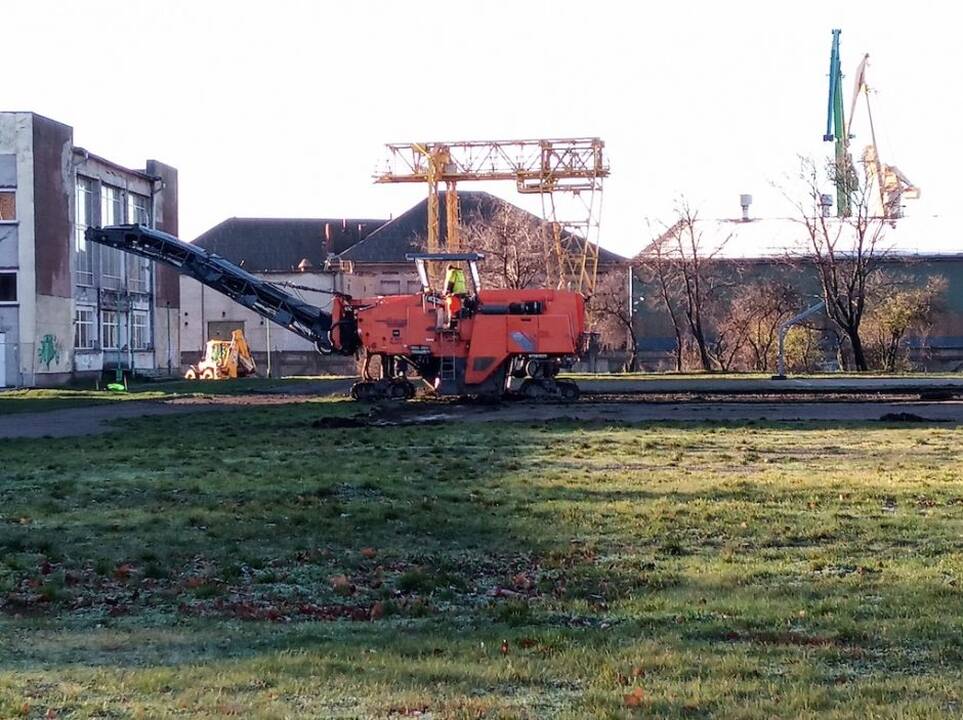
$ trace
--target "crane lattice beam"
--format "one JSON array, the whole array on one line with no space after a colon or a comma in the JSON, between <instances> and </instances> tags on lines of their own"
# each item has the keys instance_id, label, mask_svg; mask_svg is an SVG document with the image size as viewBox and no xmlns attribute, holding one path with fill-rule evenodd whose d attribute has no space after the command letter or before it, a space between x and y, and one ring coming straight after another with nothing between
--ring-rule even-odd
<instances>
[{"instance_id":1,"label":"crane lattice beam","mask_svg":"<svg viewBox=\"0 0 963 720\"><path fill-rule=\"evenodd\" d=\"M541 195L545 217L553 225L554 247L561 286L579 290L590 296L594 291L598 259L598 222L603 178L609 175L602 139L584 138L539 139L498 141L462 141L389 144L387 162L375 175L375 183L426 183L428 187L428 250L434 253L442 249L439 216L439 193L441 183L445 184L448 234L445 245L447 250L455 252L462 250L458 231L458 206L456 184L463 181L483 181L506 180L515 181L519 193ZM555 193L569 194L579 199L584 215L574 218L557 218Z\"/></svg>"},{"instance_id":2,"label":"crane lattice beam","mask_svg":"<svg viewBox=\"0 0 963 720\"><path fill-rule=\"evenodd\" d=\"M385 168L375 174L375 183L428 182L434 178L442 181L516 180L521 192L539 193L555 190L591 189L591 184L584 181L607 176L610 172L603 155L604 143L598 138L568 138L560 139L495 141L472 141L387 144L388 158ZM433 162L439 155L441 162Z\"/></svg>"}]
</instances>

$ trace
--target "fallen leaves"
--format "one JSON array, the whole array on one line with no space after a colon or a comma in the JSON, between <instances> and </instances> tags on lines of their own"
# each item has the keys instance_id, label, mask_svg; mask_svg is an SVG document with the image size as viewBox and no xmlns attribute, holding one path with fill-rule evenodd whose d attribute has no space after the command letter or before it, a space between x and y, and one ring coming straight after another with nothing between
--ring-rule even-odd
<instances>
[{"instance_id":1,"label":"fallen leaves","mask_svg":"<svg viewBox=\"0 0 963 720\"><path fill-rule=\"evenodd\" d=\"M354 594L355 590L355 586L351 582L346 575L341 574L330 577L329 581L333 590L340 595L346 596Z\"/></svg>"},{"instance_id":2,"label":"fallen leaves","mask_svg":"<svg viewBox=\"0 0 963 720\"><path fill-rule=\"evenodd\" d=\"M116 567L113 573L114 578L120 580L126 580L131 576L135 569L133 565L129 563L122 563Z\"/></svg>"},{"instance_id":3,"label":"fallen leaves","mask_svg":"<svg viewBox=\"0 0 963 720\"><path fill-rule=\"evenodd\" d=\"M532 580L526 573L522 572L513 576L512 581L513 587L517 590L526 592L532 590L536 584Z\"/></svg>"},{"instance_id":4,"label":"fallen leaves","mask_svg":"<svg viewBox=\"0 0 963 720\"><path fill-rule=\"evenodd\" d=\"M628 707L638 707L642 705L645 696L642 688L637 686L630 692L624 695L623 698L624 704Z\"/></svg>"}]
</instances>

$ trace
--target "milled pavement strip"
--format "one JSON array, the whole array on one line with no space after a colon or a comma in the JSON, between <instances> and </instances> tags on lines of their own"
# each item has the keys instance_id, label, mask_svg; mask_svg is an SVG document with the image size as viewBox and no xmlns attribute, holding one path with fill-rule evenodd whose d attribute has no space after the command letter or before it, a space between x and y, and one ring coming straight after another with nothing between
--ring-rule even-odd
<instances>
[{"instance_id":1,"label":"milled pavement strip","mask_svg":"<svg viewBox=\"0 0 963 720\"><path fill-rule=\"evenodd\" d=\"M674 404L637 402L607 403L581 403L565 406L522 403L506 403L497 407L459 405L440 408L425 407L423 413L416 412L394 420L388 419L386 424L415 424L432 420L482 422L521 422L548 423L560 421L635 423L675 421L692 422L712 421L717 422L879 422L882 416L905 414L919 418L921 422L906 422L907 427L939 423L950 427L963 423L963 402L885 401L881 402L823 403L811 402L761 403L726 402L722 403L684 402ZM80 436L124 430L123 424L110 425L111 420L248 407L235 397L185 404L167 401L132 401L43 412L13 414L0 417L0 439Z\"/></svg>"},{"instance_id":2,"label":"milled pavement strip","mask_svg":"<svg viewBox=\"0 0 963 720\"><path fill-rule=\"evenodd\" d=\"M590 421L636 422L681 420L686 421L877 421L884 414L910 413L926 420L963 425L963 403L956 401L931 402L910 400L902 401L804 402L668 402L577 403L570 406L507 403L500 407L458 406L426 409L426 416L440 412L468 421L547 422L560 417ZM58 410L0 415L0 439L82 436L123 429L123 425L111 426L110 421L127 418L207 411L281 402L298 402L317 396L345 394L353 380L349 378L301 382L283 389L237 395L176 398L162 401L133 400ZM764 379L664 378L659 379L603 378L578 380L586 393L703 393L778 392L778 388L807 391L868 393L948 390L963 393L963 381L955 378L827 378L774 381ZM417 412L404 420L418 422Z\"/></svg>"}]
</instances>

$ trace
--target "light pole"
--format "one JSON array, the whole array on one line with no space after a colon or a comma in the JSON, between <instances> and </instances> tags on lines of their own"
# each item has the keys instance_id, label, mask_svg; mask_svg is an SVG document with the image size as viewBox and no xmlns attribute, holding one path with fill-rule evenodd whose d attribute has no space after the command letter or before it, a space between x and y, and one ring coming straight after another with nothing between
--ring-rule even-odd
<instances>
[{"instance_id":1,"label":"light pole","mask_svg":"<svg viewBox=\"0 0 963 720\"><path fill-rule=\"evenodd\" d=\"M169 299L166 303L167 315L167 363L168 375L172 375L172 358L171 335L171 307Z\"/></svg>"}]
</instances>

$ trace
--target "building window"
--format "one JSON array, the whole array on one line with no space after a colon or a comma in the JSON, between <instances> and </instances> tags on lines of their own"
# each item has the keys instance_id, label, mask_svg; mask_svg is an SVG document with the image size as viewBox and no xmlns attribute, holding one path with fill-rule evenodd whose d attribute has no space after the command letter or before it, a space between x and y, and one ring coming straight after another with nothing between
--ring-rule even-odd
<instances>
[{"instance_id":1,"label":"building window","mask_svg":"<svg viewBox=\"0 0 963 720\"><path fill-rule=\"evenodd\" d=\"M151 262L145 259L131 256L126 258L128 273L128 289L133 292L146 293L150 292L150 274ZM150 226L149 198L132 192L127 192L127 223Z\"/></svg>"},{"instance_id":2,"label":"building window","mask_svg":"<svg viewBox=\"0 0 963 720\"><path fill-rule=\"evenodd\" d=\"M0 221L5 221L7 222L16 221L16 194L14 190L8 189L0 190Z\"/></svg>"},{"instance_id":3,"label":"building window","mask_svg":"<svg viewBox=\"0 0 963 720\"><path fill-rule=\"evenodd\" d=\"M123 251L105 246L100 249L102 286L107 289L120 289L123 285L124 264Z\"/></svg>"},{"instance_id":4,"label":"building window","mask_svg":"<svg viewBox=\"0 0 963 720\"><path fill-rule=\"evenodd\" d=\"M75 252L76 284L84 286L92 286L94 279L93 247L86 242L85 230L94 223L93 213L94 209L95 185L91 179L78 175L76 185L76 200L74 229L75 235Z\"/></svg>"},{"instance_id":5,"label":"building window","mask_svg":"<svg viewBox=\"0 0 963 720\"><path fill-rule=\"evenodd\" d=\"M118 349L119 345L119 333L118 316L117 312L105 310L101 312L101 340L102 348L106 350L111 349Z\"/></svg>"},{"instance_id":6,"label":"building window","mask_svg":"<svg viewBox=\"0 0 963 720\"><path fill-rule=\"evenodd\" d=\"M129 192L127 195L127 222L134 224L139 224L150 227L149 198L138 194Z\"/></svg>"},{"instance_id":7,"label":"building window","mask_svg":"<svg viewBox=\"0 0 963 720\"><path fill-rule=\"evenodd\" d=\"M128 288L131 292L144 293L150 293L150 276L151 262L146 259L134 256L126 257L128 276Z\"/></svg>"},{"instance_id":8,"label":"building window","mask_svg":"<svg viewBox=\"0 0 963 720\"><path fill-rule=\"evenodd\" d=\"M122 189L105 184L102 185L101 200L101 226L124 224L124 206Z\"/></svg>"},{"instance_id":9,"label":"building window","mask_svg":"<svg viewBox=\"0 0 963 720\"><path fill-rule=\"evenodd\" d=\"M124 272L124 252L119 250L105 246L100 249L102 287L109 289L119 289L123 286ZM124 220L124 206L122 189L107 185L102 185L101 200L101 226L122 224Z\"/></svg>"},{"instance_id":10,"label":"building window","mask_svg":"<svg viewBox=\"0 0 963 720\"><path fill-rule=\"evenodd\" d=\"M150 336L149 315L147 311L143 311L133 310L131 317L131 348L134 350L147 350L150 346Z\"/></svg>"},{"instance_id":11,"label":"building window","mask_svg":"<svg viewBox=\"0 0 963 720\"><path fill-rule=\"evenodd\" d=\"M94 309L90 307L77 307L75 310L75 330L74 347L77 349L94 349L95 327L95 320Z\"/></svg>"},{"instance_id":12,"label":"building window","mask_svg":"<svg viewBox=\"0 0 963 720\"><path fill-rule=\"evenodd\" d=\"M380 282L380 295L396 295L401 293L401 285L400 280L386 280L382 279Z\"/></svg>"},{"instance_id":13,"label":"building window","mask_svg":"<svg viewBox=\"0 0 963 720\"><path fill-rule=\"evenodd\" d=\"M407 280L407 294L416 294L422 292L422 286L420 280Z\"/></svg>"},{"instance_id":14,"label":"building window","mask_svg":"<svg viewBox=\"0 0 963 720\"><path fill-rule=\"evenodd\" d=\"M0 271L0 303L16 303L18 299L17 296L17 272L4 272Z\"/></svg>"}]
</instances>

